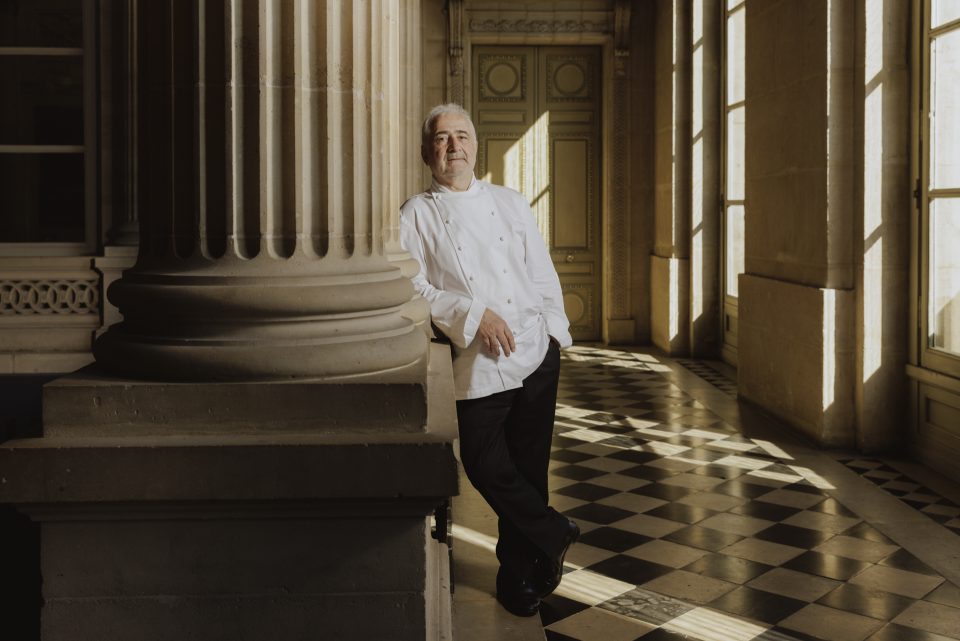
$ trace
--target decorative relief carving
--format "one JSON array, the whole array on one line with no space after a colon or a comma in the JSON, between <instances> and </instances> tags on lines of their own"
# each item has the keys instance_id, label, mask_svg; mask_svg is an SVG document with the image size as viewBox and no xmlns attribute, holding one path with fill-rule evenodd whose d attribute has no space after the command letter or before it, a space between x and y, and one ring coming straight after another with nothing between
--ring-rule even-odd
<instances>
[{"instance_id":1,"label":"decorative relief carving","mask_svg":"<svg viewBox=\"0 0 960 641\"><path fill-rule=\"evenodd\" d=\"M449 91L449 98L451 102L463 105L465 100L464 89L463 33L463 0L449 0L447 4L448 20L448 35L449 49L448 53L450 78Z\"/></svg>"},{"instance_id":2,"label":"decorative relief carving","mask_svg":"<svg viewBox=\"0 0 960 641\"><path fill-rule=\"evenodd\" d=\"M614 145L612 151L614 158L612 165L613 173L612 205L609 221L607 254L610 258L608 264L611 270L610 277L610 317L616 319L630 318L629 277L630 252L629 247L630 232L628 215L630 206L628 189L629 159L625 149L626 145ZM622 131L628 126L629 102L629 76L626 64L620 62L626 60L625 56L615 56L617 70L614 80L614 103L613 114L615 131Z\"/></svg>"},{"instance_id":3,"label":"decorative relief carving","mask_svg":"<svg viewBox=\"0 0 960 641\"><path fill-rule=\"evenodd\" d=\"M98 279L91 280L0 280L0 314L5 315L52 314L99 314L99 298Z\"/></svg>"},{"instance_id":4,"label":"decorative relief carving","mask_svg":"<svg viewBox=\"0 0 960 641\"><path fill-rule=\"evenodd\" d=\"M592 82L589 72L590 60L584 57L556 56L547 56L547 89L548 99L555 102L583 102L592 100Z\"/></svg>"},{"instance_id":5,"label":"decorative relief carving","mask_svg":"<svg viewBox=\"0 0 960 641\"><path fill-rule=\"evenodd\" d=\"M587 32L604 33L611 33L613 28L609 21L595 21L566 19L498 19L490 18L486 19L472 18L469 22L469 29L473 32L520 33L583 33Z\"/></svg>"},{"instance_id":6,"label":"decorative relief carving","mask_svg":"<svg viewBox=\"0 0 960 641\"><path fill-rule=\"evenodd\" d=\"M614 145L612 204L609 220L607 253L610 272L609 287L609 317L613 319L630 319L629 275L630 253L629 240L630 236L629 217L630 202L628 189L629 173L629 158L625 149L626 145ZM617 0L614 15L614 85L613 126L615 131L624 130L628 125L630 108L629 39L631 8L631 0Z\"/></svg>"},{"instance_id":7,"label":"decorative relief carving","mask_svg":"<svg viewBox=\"0 0 960 641\"><path fill-rule=\"evenodd\" d=\"M484 55L479 58L480 88L480 100L486 102L518 102L525 100L526 72L526 59L522 56L514 56L500 55L492 56Z\"/></svg>"},{"instance_id":8,"label":"decorative relief carving","mask_svg":"<svg viewBox=\"0 0 960 641\"><path fill-rule=\"evenodd\" d=\"M564 304L570 323L570 329L572 333L583 333L589 335L597 331L595 315L594 296L595 286L588 284L564 284L562 288Z\"/></svg>"},{"instance_id":9,"label":"decorative relief carving","mask_svg":"<svg viewBox=\"0 0 960 641\"><path fill-rule=\"evenodd\" d=\"M628 74L628 66L630 53L628 49L615 49L614 68L614 72L616 76L625 78Z\"/></svg>"}]
</instances>

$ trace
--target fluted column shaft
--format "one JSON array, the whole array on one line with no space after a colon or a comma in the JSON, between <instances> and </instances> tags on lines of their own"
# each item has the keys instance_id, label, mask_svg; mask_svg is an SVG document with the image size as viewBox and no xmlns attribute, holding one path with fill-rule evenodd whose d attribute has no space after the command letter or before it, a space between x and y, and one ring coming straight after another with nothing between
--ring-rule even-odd
<instances>
[{"instance_id":1,"label":"fluted column shaft","mask_svg":"<svg viewBox=\"0 0 960 641\"><path fill-rule=\"evenodd\" d=\"M175 0L140 5L138 31L140 67L139 158L141 248L138 262L109 292L126 320L101 338L94 351L98 361L110 370L152 378L201 379L244 379L373 375L407 378L423 376L426 347L422 334L399 311L412 295L410 283L386 257L383 215L399 204L398 72L399 0Z\"/></svg>"}]
</instances>

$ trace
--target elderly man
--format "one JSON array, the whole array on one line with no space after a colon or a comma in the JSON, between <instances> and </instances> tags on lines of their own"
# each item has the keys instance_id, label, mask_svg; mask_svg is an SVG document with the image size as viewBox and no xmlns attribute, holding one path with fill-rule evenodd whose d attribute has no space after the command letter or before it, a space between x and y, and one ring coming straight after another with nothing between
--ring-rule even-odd
<instances>
[{"instance_id":1,"label":"elderly man","mask_svg":"<svg viewBox=\"0 0 960 641\"><path fill-rule=\"evenodd\" d=\"M572 345L558 278L527 201L516 191L477 180L473 174L478 144L475 129L468 114L455 103L436 107L426 116L422 133L422 159L431 169L434 181L428 190L409 199L401 208L401 242L421 266L412 283L430 304L433 322L452 342L461 460L468 478L499 516L497 598L508 611L525 617L537 613L541 600L559 585L565 552L580 534L576 524L548 506L547 476L560 364L560 349Z\"/></svg>"}]
</instances>

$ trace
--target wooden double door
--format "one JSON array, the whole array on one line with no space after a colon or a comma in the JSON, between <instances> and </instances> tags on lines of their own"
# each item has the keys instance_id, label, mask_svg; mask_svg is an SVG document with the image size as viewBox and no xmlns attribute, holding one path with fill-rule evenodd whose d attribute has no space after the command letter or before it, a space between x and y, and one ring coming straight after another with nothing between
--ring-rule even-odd
<instances>
[{"instance_id":1,"label":"wooden double door","mask_svg":"<svg viewBox=\"0 0 960 641\"><path fill-rule=\"evenodd\" d=\"M559 275L574 340L599 340L601 336L601 311L600 164L602 67L600 48L587 46L562 47L546 46L474 46L473 51L472 109L479 141L477 172L484 180L514 188L527 197Z\"/></svg>"}]
</instances>

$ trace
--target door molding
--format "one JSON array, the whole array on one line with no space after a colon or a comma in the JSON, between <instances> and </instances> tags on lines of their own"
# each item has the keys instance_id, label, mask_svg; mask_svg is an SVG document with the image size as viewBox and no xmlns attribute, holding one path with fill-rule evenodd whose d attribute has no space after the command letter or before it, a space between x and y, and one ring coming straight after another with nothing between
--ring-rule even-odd
<instances>
[{"instance_id":1,"label":"door molding","mask_svg":"<svg viewBox=\"0 0 960 641\"><path fill-rule=\"evenodd\" d=\"M629 162L628 145L622 142L629 129L630 50L629 46L630 0L611 0L604 10L561 11L555 10L524 10L524 2L516 2L511 10L474 9L467 0L447 0L447 38L448 46L446 100L469 107L467 97L472 95L472 47L479 45L600 45L602 58L601 201L602 292L601 311L602 339L607 344L626 344L635 342L635 323L630 311L631 307Z\"/></svg>"}]
</instances>

